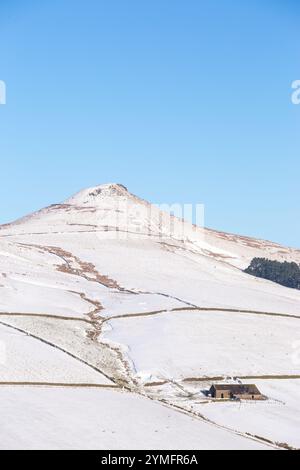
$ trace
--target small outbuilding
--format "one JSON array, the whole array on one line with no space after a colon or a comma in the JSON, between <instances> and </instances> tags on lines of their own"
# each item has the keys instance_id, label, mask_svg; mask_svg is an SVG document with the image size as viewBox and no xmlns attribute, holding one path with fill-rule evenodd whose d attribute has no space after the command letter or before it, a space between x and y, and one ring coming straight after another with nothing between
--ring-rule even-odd
<instances>
[{"instance_id":1,"label":"small outbuilding","mask_svg":"<svg viewBox=\"0 0 300 470\"><path fill-rule=\"evenodd\" d=\"M249 400L264 400L265 398L258 389L256 385L252 384L216 384L211 387L209 394L210 396L216 399L233 400L242 400L240 399Z\"/></svg>"}]
</instances>

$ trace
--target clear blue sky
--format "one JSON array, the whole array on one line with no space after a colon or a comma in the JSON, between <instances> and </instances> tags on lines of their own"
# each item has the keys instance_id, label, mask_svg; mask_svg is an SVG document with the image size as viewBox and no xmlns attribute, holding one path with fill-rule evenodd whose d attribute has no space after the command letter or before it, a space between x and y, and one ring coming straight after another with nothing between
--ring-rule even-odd
<instances>
[{"instance_id":1,"label":"clear blue sky","mask_svg":"<svg viewBox=\"0 0 300 470\"><path fill-rule=\"evenodd\" d=\"M133 192L156 203L191 202L206 204L206 225L214 228L271 239L289 245L300 247L299 146L300 106L291 105L291 82L300 78L300 6L298 0L219 0L213 1L185 0L2 0L0 4L0 79L7 83L7 106L0 106L0 155L1 161L0 222L6 222L44 206L62 200L82 188L108 182L122 182Z\"/></svg>"}]
</instances>

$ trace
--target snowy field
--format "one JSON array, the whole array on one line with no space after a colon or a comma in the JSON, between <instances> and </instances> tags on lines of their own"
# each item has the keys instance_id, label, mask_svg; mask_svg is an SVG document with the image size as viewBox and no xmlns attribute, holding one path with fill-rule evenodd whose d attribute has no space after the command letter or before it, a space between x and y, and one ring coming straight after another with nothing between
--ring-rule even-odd
<instances>
[{"instance_id":1,"label":"snowy field","mask_svg":"<svg viewBox=\"0 0 300 470\"><path fill-rule=\"evenodd\" d=\"M105 333L105 337L112 341L125 346L135 366L137 373L162 379L211 376L267 375L300 374L300 368L293 360L293 345L299 338L300 320L285 318L232 313L214 312L186 312L168 313L150 317L115 319L110 321L111 329Z\"/></svg>"},{"instance_id":2,"label":"snowy field","mask_svg":"<svg viewBox=\"0 0 300 470\"><path fill-rule=\"evenodd\" d=\"M140 293L164 294L170 298L174 297L188 303L199 306L237 308L296 314L300 316L300 291L286 288L268 281L245 274L230 264L199 252L189 251L185 245L175 245L171 239L158 240L153 238L145 239L137 237L130 237L126 240L112 240L103 233L97 234L85 234L84 240L82 235L35 235L30 237L40 244L46 243L50 236L51 244L63 247L66 250L77 254L79 258L95 264L97 271L116 281L122 287ZM105 296L102 300L105 306Z\"/></svg>"},{"instance_id":3,"label":"snowy field","mask_svg":"<svg viewBox=\"0 0 300 470\"><path fill-rule=\"evenodd\" d=\"M269 449L265 445L245 438L190 417L134 394L123 393L109 390L65 389L28 388L16 389L9 387L0 387L0 410L1 414L0 441L0 449L121 449L222 449L231 449L260 450Z\"/></svg>"},{"instance_id":4,"label":"snowy field","mask_svg":"<svg viewBox=\"0 0 300 470\"><path fill-rule=\"evenodd\" d=\"M0 382L40 382L106 384L112 383L102 375L62 352L52 347L22 333L0 325Z\"/></svg>"},{"instance_id":5,"label":"snowy field","mask_svg":"<svg viewBox=\"0 0 300 470\"><path fill-rule=\"evenodd\" d=\"M256 383L262 393L269 397L268 402L245 402L240 404L230 403L213 403L195 406L196 410L206 417L219 424L227 426L233 429L264 437L274 442L286 444L294 448L300 449L300 411L299 407L300 387L300 380L257 380Z\"/></svg>"},{"instance_id":6,"label":"snowy field","mask_svg":"<svg viewBox=\"0 0 300 470\"><path fill-rule=\"evenodd\" d=\"M56 315L83 317L95 308L94 301L100 302L103 316L111 316L119 314L178 307L190 304L202 307L244 309L298 315L300 318L300 291L288 289L270 282L247 275L236 268L225 263L199 253L190 252L180 247L173 247L171 251L166 250L165 241L133 239L116 241L105 238L105 234L100 236L94 233L80 234L23 235L9 238L10 242L0 237L0 265L0 311L7 312L48 313ZM37 247L50 245L52 250L62 250L75 258L64 258L47 251L43 252ZM93 264L95 272L84 272L85 264ZM84 268L78 269L78 259L83 263ZM109 280L108 284L116 287L107 287L105 279ZM102 285L101 278L105 278Z\"/></svg>"},{"instance_id":7,"label":"snowy field","mask_svg":"<svg viewBox=\"0 0 300 470\"><path fill-rule=\"evenodd\" d=\"M76 357L78 361L86 363L86 367L96 368L99 372L100 380L102 380L102 373L111 378L113 378L123 384L130 381L126 367L125 359L124 362L118 352L111 349L99 341L93 341L87 337L88 330L83 322L26 317L13 317L5 316L3 321L13 327L35 336L46 342L51 343L54 347L49 348L49 356L52 354L56 347L71 354Z\"/></svg>"}]
</instances>

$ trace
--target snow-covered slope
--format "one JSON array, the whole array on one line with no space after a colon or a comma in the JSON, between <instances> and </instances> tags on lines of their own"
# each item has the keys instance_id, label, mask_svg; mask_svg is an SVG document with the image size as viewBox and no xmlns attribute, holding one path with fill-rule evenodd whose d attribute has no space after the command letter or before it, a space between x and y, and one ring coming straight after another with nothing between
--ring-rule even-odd
<instances>
[{"instance_id":1,"label":"snow-covered slope","mask_svg":"<svg viewBox=\"0 0 300 470\"><path fill-rule=\"evenodd\" d=\"M196 377L220 375L300 375L300 368L295 359L294 346L299 339L297 326L300 319L300 292L244 274L243 270L255 256L300 262L300 251L269 242L224 233L197 227L160 211L157 207L133 195L122 185L108 184L82 191L61 204L56 204L17 221L0 227L0 307L1 341L6 352L4 363L0 368L0 388L2 382L51 382L113 384L144 395L148 394L145 381L180 382L191 376ZM154 399L165 399L164 390L158 391ZM23 348L24 356L20 362L16 357ZM33 350L40 354L39 362L34 356ZM176 398L172 391L169 405ZM12 331L19 335L12 338Z\"/></svg>"}]
</instances>

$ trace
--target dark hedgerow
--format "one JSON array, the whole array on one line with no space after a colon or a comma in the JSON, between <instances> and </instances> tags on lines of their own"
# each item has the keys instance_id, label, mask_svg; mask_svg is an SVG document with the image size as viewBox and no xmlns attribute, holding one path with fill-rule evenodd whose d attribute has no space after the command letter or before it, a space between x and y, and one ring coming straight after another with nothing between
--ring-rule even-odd
<instances>
[{"instance_id":1,"label":"dark hedgerow","mask_svg":"<svg viewBox=\"0 0 300 470\"><path fill-rule=\"evenodd\" d=\"M257 277L266 279L287 287L296 289L300 289L300 266L294 262L282 262L269 260L265 258L254 258L248 268L243 272Z\"/></svg>"}]
</instances>

